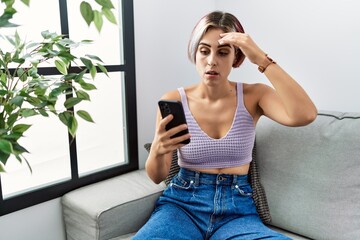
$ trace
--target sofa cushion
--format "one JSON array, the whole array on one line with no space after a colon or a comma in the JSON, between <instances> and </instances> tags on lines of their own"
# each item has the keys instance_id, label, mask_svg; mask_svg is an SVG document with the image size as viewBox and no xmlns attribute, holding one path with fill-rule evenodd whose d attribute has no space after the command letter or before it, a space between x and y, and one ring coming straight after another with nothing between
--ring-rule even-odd
<instances>
[{"instance_id":1,"label":"sofa cushion","mask_svg":"<svg viewBox=\"0 0 360 240\"><path fill-rule=\"evenodd\" d=\"M156 185L147 177L145 170L138 170L126 174L93 184L77 189L66 194L62 198L63 216L66 230L67 240L106 240L137 231L148 219L154 209L155 203L161 194L164 188L164 184Z\"/></svg>"},{"instance_id":2,"label":"sofa cushion","mask_svg":"<svg viewBox=\"0 0 360 240\"><path fill-rule=\"evenodd\" d=\"M292 128L280 125L264 117L260 119L256 129L257 159L262 183L266 191L272 219L271 225L315 239L360 239L360 122L360 113L347 113L319 111L317 119L308 126Z\"/></svg>"},{"instance_id":3,"label":"sofa cushion","mask_svg":"<svg viewBox=\"0 0 360 240\"><path fill-rule=\"evenodd\" d=\"M253 189L253 198L259 215L261 219L264 223L268 223L271 221L271 217L269 208L266 197L266 194L260 180L258 169L256 162L256 142L253 149L252 154L253 160L250 165L249 174L249 180L250 184ZM173 151L172 160L170 168L169 174L164 181L167 186L170 183L172 178L179 172L180 168L178 164L178 160L177 151ZM145 143L144 148L149 152L151 147L151 143Z\"/></svg>"}]
</instances>

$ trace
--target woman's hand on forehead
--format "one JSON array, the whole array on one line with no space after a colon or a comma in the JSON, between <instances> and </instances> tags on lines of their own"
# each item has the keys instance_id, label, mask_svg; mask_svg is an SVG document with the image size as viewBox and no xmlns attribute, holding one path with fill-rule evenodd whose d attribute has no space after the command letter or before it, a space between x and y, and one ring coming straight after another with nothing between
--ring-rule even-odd
<instances>
[{"instance_id":1,"label":"woman's hand on forehead","mask_svg":"<svg viewBox=\"0 0 360 240\"><path fill-rule=\"evenodd\" d=\"M257 64L261 62L265 54L257 45L252 39L249 34L245 33L235 32L230 32L226 33L221 33L220 35L221 39L219 39L218 43L222 45L225 44L230 44L241 50L244 54L252 63Z\"/></svg>"}]
</instances>

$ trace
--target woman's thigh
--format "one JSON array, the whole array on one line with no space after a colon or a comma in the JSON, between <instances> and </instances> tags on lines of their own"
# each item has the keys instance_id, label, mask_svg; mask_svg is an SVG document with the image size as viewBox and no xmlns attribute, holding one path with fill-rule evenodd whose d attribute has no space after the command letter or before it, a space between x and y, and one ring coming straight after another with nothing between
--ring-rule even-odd
<instances>
[{"instance_id":1,"label":"woman's thigh","mask_svg":"<svg viewBox=\"0 0 360 240\"><path fill-rule=\"evenodd\" d=\"M216 230L211 236L210 240L225 240L229 239L233 240L238 239L244 240L265 239L279 239L288 240L291 239L283 235L272 230L262 223L260 218L255 215L251 216L247 216L234 219L223 225Z\"/></svg>"},{"instance_id":2,"label":"woman's thigh","mask_svg":"<svg viewBox=\"0 0 360 240\"><path fill-rule=\"evenodd\" d=\"M133 240L160 239L167 239L171 240L175 239L180 240L202 240L203 238L200 232L192 221L186 213L180 208L173 204L168 203L157 207L157 208L153 213L148 221L139 231L134 237Z\"/></svg>"}]
</instances>

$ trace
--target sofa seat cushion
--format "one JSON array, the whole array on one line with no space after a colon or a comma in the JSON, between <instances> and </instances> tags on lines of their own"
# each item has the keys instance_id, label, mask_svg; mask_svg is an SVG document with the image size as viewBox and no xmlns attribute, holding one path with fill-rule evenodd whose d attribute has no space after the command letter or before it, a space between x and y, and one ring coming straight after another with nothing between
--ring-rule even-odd
<instances>
[{"instance_id":1,"label":"sofa seat cushion","mask_svg":"<svg viewBox=\"0 0 360 240\"><path fill-rule=\"evenodd\" d=\"M77 189L66 194L62 198L63 216L66 230L67 240L107 240L130 233L135 232L146 222L154 209L155 203L163 191L165 184L155 185L147 176L145 170L138 170L126 174L93 184Z\"/></svg>"},{"instance_id":2,"label":"sofa seat cushion","mask_svg":"<svg viewBox=\"0 0 360 240\"><path fill-rule=\"evenodd\" d=\"M266 118L261 118L257 126L256 136L257 150L257 160L262 183L265 189L272 218L271 224L280 228L314 239L360 239L360 214L359 210L360 192L360 113L347 113L319 111L319 115L315 121L307 126L294 128L282 126Z\"/></svg>"}]
</instances>

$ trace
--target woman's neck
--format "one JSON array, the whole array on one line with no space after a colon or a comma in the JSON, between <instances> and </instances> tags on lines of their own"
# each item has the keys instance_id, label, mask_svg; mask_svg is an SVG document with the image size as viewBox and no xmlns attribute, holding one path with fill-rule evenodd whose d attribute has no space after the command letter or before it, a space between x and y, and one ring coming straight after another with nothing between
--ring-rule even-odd
<instances>
[{"instance_id":1,"label":"woman's neck","mask_svg":"<svg viewBox=\"0 0 360 240\"><path fill-rule=\"evenodd\" d=\"M209 86L202 83L201 83L197 86L195 90L195 94L200 98L202 99L206 99L209 101L215 101L223 99L231 96L236 95L236 83L230 81L226 81L224 84L213 86Z\"/></svg>"}]
</instances>

